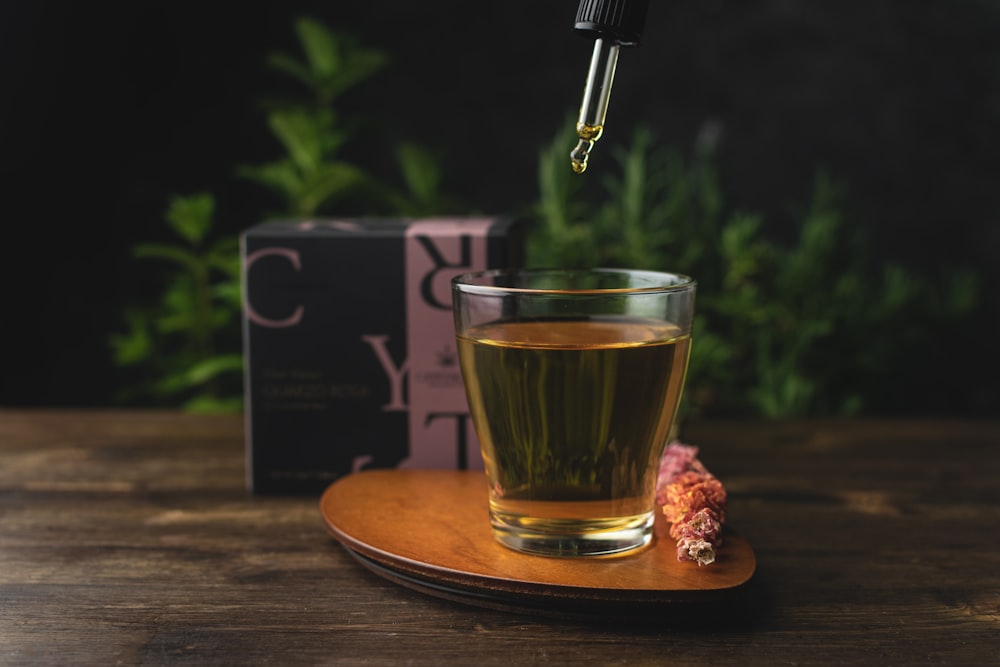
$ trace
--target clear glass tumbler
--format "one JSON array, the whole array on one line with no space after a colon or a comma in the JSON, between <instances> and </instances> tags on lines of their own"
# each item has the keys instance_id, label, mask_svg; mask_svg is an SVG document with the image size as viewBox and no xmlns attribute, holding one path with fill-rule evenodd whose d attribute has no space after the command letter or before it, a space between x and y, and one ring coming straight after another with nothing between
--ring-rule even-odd
<instances>
[{"instance_id":1,"label":"clear glass tumbler","mask_svg":"<svg viewBox=\"0 0 1000 667\"><path fill-rule=\"evenodd\" d=\"M489 483L490 518L496 539L518 551L554 556L592 556L625 553L651 543L658 467L683 391L689 353L696 286L694 279L678 274L622 269L550 270L523 269L479 272L456 277L452 282L455 323L461 366L473 423L479 437Z\"/></svg>"}]
</instances>

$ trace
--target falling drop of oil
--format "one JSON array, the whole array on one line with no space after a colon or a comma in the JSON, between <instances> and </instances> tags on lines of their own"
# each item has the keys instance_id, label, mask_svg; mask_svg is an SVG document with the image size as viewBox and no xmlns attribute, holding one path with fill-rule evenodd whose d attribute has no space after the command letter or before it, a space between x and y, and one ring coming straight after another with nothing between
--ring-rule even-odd
<instances>
[{"instance_id":1,"label":"falling drop of oil","mask_svg":"<svg viewBox=\"0 0 1000 667\"><path fill-rule=\"evenodd\" d=\"M579 138L577 146L571 151L570 155L572 168L575 173L581 174L586 171L589 154L595 143L600 137L603 131L603 125L589 125L582 123L577 125L577 134Z\"/></svg>"},{"instance_id":2,"label":"falling drop of oil","mask_svg":"<svg viewBox=\"0 0 1000 667\"><path fill-rule=\"evenodd\" d=\"M587 163L589 152L593 145L593 142L589 142L581 139L577 145L570 154L572 168L575 173L580 174L584 173L587 167Z\"/></svg>"}]
</instances>

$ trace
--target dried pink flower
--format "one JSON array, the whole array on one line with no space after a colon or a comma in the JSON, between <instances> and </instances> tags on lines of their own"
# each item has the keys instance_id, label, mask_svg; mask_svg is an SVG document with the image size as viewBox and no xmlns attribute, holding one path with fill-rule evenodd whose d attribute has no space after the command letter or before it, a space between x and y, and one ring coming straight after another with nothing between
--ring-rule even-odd
<instances>
[{"instance_id":1,"label":"dried pink flower","mask_svg":"<svg viewBox=\"0 0 1000 667\"><path fill-rule=\"evenodd\" d=\"M698 448L675 441L668 445L661 460L656 497L657 503L661 505L666 519L671 525L670 534L678 543L678 561L696 561L701 566L715 561L715 547L721 546L721 527L725 519L727 498L725 489L720 481L711 474L697 458Z\"/></svg>"},{"instance_id":2,"label":"dried pink flower","mask_svg":"<svg viewBox=\"0 0 1000 667\"><path fill-rule=\"evenodd\" d=\"M669 522L673 523L679 521L686 515L697 511L703 508L708 508L715 512L720 521L724 520L726 501L726 492L720 481L709 473L705 473L689 471L680 474L675 480L664 487L662 496L664 500L663 510Z\"/></svg>"},{"instance_id":3,"label":"dried pink flower","mask_svg":"<svg viewBox=\"0 0 1000 667\"><path fill-rule=\"evenodd\" d=\"M704 540L696 539L683 539L678 542L677 555L679 561L692 561L697 562L699 566L712 564L715 560L715 552L713 546Z\"/></svg>"},{"instance_id":4,"label":"dried pink flower","mask_svg":"<svg viewBox=\"0 0 1000 667\"><path fill-rule=\"evenodd\" d=\"M696 512L688 513L680 521L673 523L670 529L670 534L675 540L688 539L700 539L708 542L714 546L719 546L721 542L721 523L711 510L706 507Z\"/></svg>"},{"instance_id":5,"label":"dried pink flower","mask_svg":"<svg viewBox=\"0 0 1000 667\"><path fill-rule=\"evenodd\" d=\"M697 458L698 450L696 446L686 445L676 440L669 443L665 449L660 462L658 477L657 494L657 502L661 505L666 503L660 499L664 487L682 473L691 471L698 472L706 472L703 465Z\"/></svg>"}]
</instances>

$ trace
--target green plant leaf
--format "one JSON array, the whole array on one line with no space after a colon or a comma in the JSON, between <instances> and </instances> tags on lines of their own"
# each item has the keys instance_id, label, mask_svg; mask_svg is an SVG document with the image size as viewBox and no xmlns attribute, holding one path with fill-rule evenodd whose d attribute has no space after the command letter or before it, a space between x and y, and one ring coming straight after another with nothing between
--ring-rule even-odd
<instances>
[{"instance_id":1,"label":"green plant leaf","mask_svg":"<svg viewBox=\"0 0 1000 667\"><path fill-rule=\"evenodd\" d=\"M135 258L152 259L160 259L169 261L189 270L199 264L199 258L192 252L182 247L163 244L147 243L138 245L133 248L133 255Z\"/></svg>"},{"instance_id":2,"label":"green plant leaf","mask_svg":"<svg viewBox=\"0 0 1000 667\"><path fill-rule=\"evenodd\" d=\"M287 203L288 210L293 211L297 209L301 191L303 190L303 177L290 160L282 160L268 164L253 166L248 165L239 167L237 171L239 175L267 188L284 199Z\"/></svg>"},{"instance_id":3,"label":"green plant leaf","mask_svg":"<svg viewBox=\"0 0 1000 667\"><path fill-rule=\"evenodd\" d=\"M215 203L212 195L204 193L185 197L175 197L171 199L166 215L166 219L173 230L190 244L199 245L204 239L212 224Z\"/></svg>"},{"instance_id":4,"label":"green plant leaf","mask_svg":"<svg viewBox=\"0 0 1000 667\"><path fill-rule=\"evenodd\" d=\"M287 152L291 164L302 174L309 174L321 164L323 157L323 142L320 138L325 129L316 115L306 110L295 109L275 111L269 115L268 122L273 132L279 139Z\"/></svg>"},{"instance_id":5,"label":"green plant leaf","mask_svg":"<svg viewBox=\"0 0 1000 667\"><path fill-rule=\"evenodd\" d=\"M243 411L243 401L241 396L233 396L221 397L206 393L207 394L200 394L184 402L182 407L187 412L197 414L236 413Z\"/></svg>"},{"instance_id":6,"label":"green plant leaf","mask_svg":"<svg viewBox=\"0 0 1000 667\"><path fill-rule=\"evenodd\" d=\"M273 53L266 56L266 63L272 69L287 75L298 81L308 87L313 87L314 83L313 77L309 67L289 55L281 53Z\"/></svg>"},{"instance_id":7,"label":"green plant leaf","mask_svg":"<svg viewBox=\"0 0 1000 667\"><path fill-rule=\"evenodd\" d=\"M296 21L295 29L306 58L309 70L318 79L329 78L335 75L341 68L342 61L338 37L319 21L306 17Z\"/></svg>"},{"instance_id":8,"label":"green plant leaf","mask_svg":"<svg viewBox=\"0 0 1000 667\"><path fill-rule=\"evenodd\" d=\"M178 332L193 332L201 330L198 318L198 302L193 281L189 276L177 276L165 289L161 297L161 308L153 320L157 331L162 334L168 334Z\"/></svg>"},{"instance_id":9,"label":"green plant leaf","mask_svg":"<svg viewBox=\"0 0 1000 667\"><path fill-rule=\"evenodd\" d=\"M301 62L286 54L272 54L267 59L268 66L291 76L312 90L319 106L327 106L340 94L368 78L385 65L388 59L381 51L363 48L353 37L332 31L321 22L311 17L303 17L296 21L294 27L306 62Z\"/></svg>"},{"instance_id":10,"label":"green plant leaf","mask_svg":"<svg viewBox=\"0 0 1000 667\"><path fill-rule=\"evenodd\" d=\"M212 286L212 296L221 302L229 305L238 311L242 304L242 289L239 281L230 281L228 282L217 283Z\"/></svg>"},{"instance_id":11,"label":"green plant leaf","mask_svg":"<svg viewBox=\"0 0 1000 667\"><path fill-rule=\"evenodd\" d=\"M230 355L221 355L202 360L186 370L185 374L187 386L193 387L201 385L224 374L231 373L243 373L243 356L235 354Z\"/></svg>"},{"instance_id":12,"label":"green plant leaf","mask_svg":"<svg viewBox=\"0 0 1000 667\"><path fill-rule=\"evenodd\" d=\"M368 182L368 177L362 170L351 164L344 162L333 162L321 165L303 184L299 196L297 213L304 216L312 216L326 203L336 200L360 189L362 185Z\"/></svg>"},{"instance_id":13,"label":"green plant leaf","mask_svg":"<svg viewBox=\"0 0 1000 667\"><path fill-rule=\"evenodd\" d=\"M442 179L442 175L436 159L429 151L413 143L403 143L397 147L397 158L400 165L404 181L409 193L419 202L432 202L437 196Z\"/></svg>"},{"instance_id":14,"label":"green plant leaf","mask_svg":"<svg viewBox=\"0 0 1000 667\"><path fill-rule=\"evenodd\" d=\"M116 333L111 335L110 343L113 350L115 363L120 366L134 365L146 361L150 357L153 347L153 341L145 322L144 314L134 310L129 310L126 314L128 329L126 333Z\"/></svg>"}]
</instances>

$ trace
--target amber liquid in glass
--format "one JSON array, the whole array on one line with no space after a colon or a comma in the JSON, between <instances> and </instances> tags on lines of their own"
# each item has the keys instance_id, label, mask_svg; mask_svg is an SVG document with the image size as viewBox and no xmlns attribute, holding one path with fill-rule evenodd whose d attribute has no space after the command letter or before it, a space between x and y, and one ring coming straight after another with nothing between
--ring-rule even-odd
<instances>
[{"instance_id":1,"label":"amber liquid in glass","mask_svg":"<svg viewBox=\"0 0 1000 667\"><path fill-rule=\"evenodd\" d=\"M600 555L630 550L650 542L658 464L682 394L691 338L671 324L660 321L614 317L596 317L583 320L546 320L487 324L469 330L458 342L472 418L479 436L490 485L490 513L496 537L520 550L571 555Z\"/></svg>"}]
</instances>

